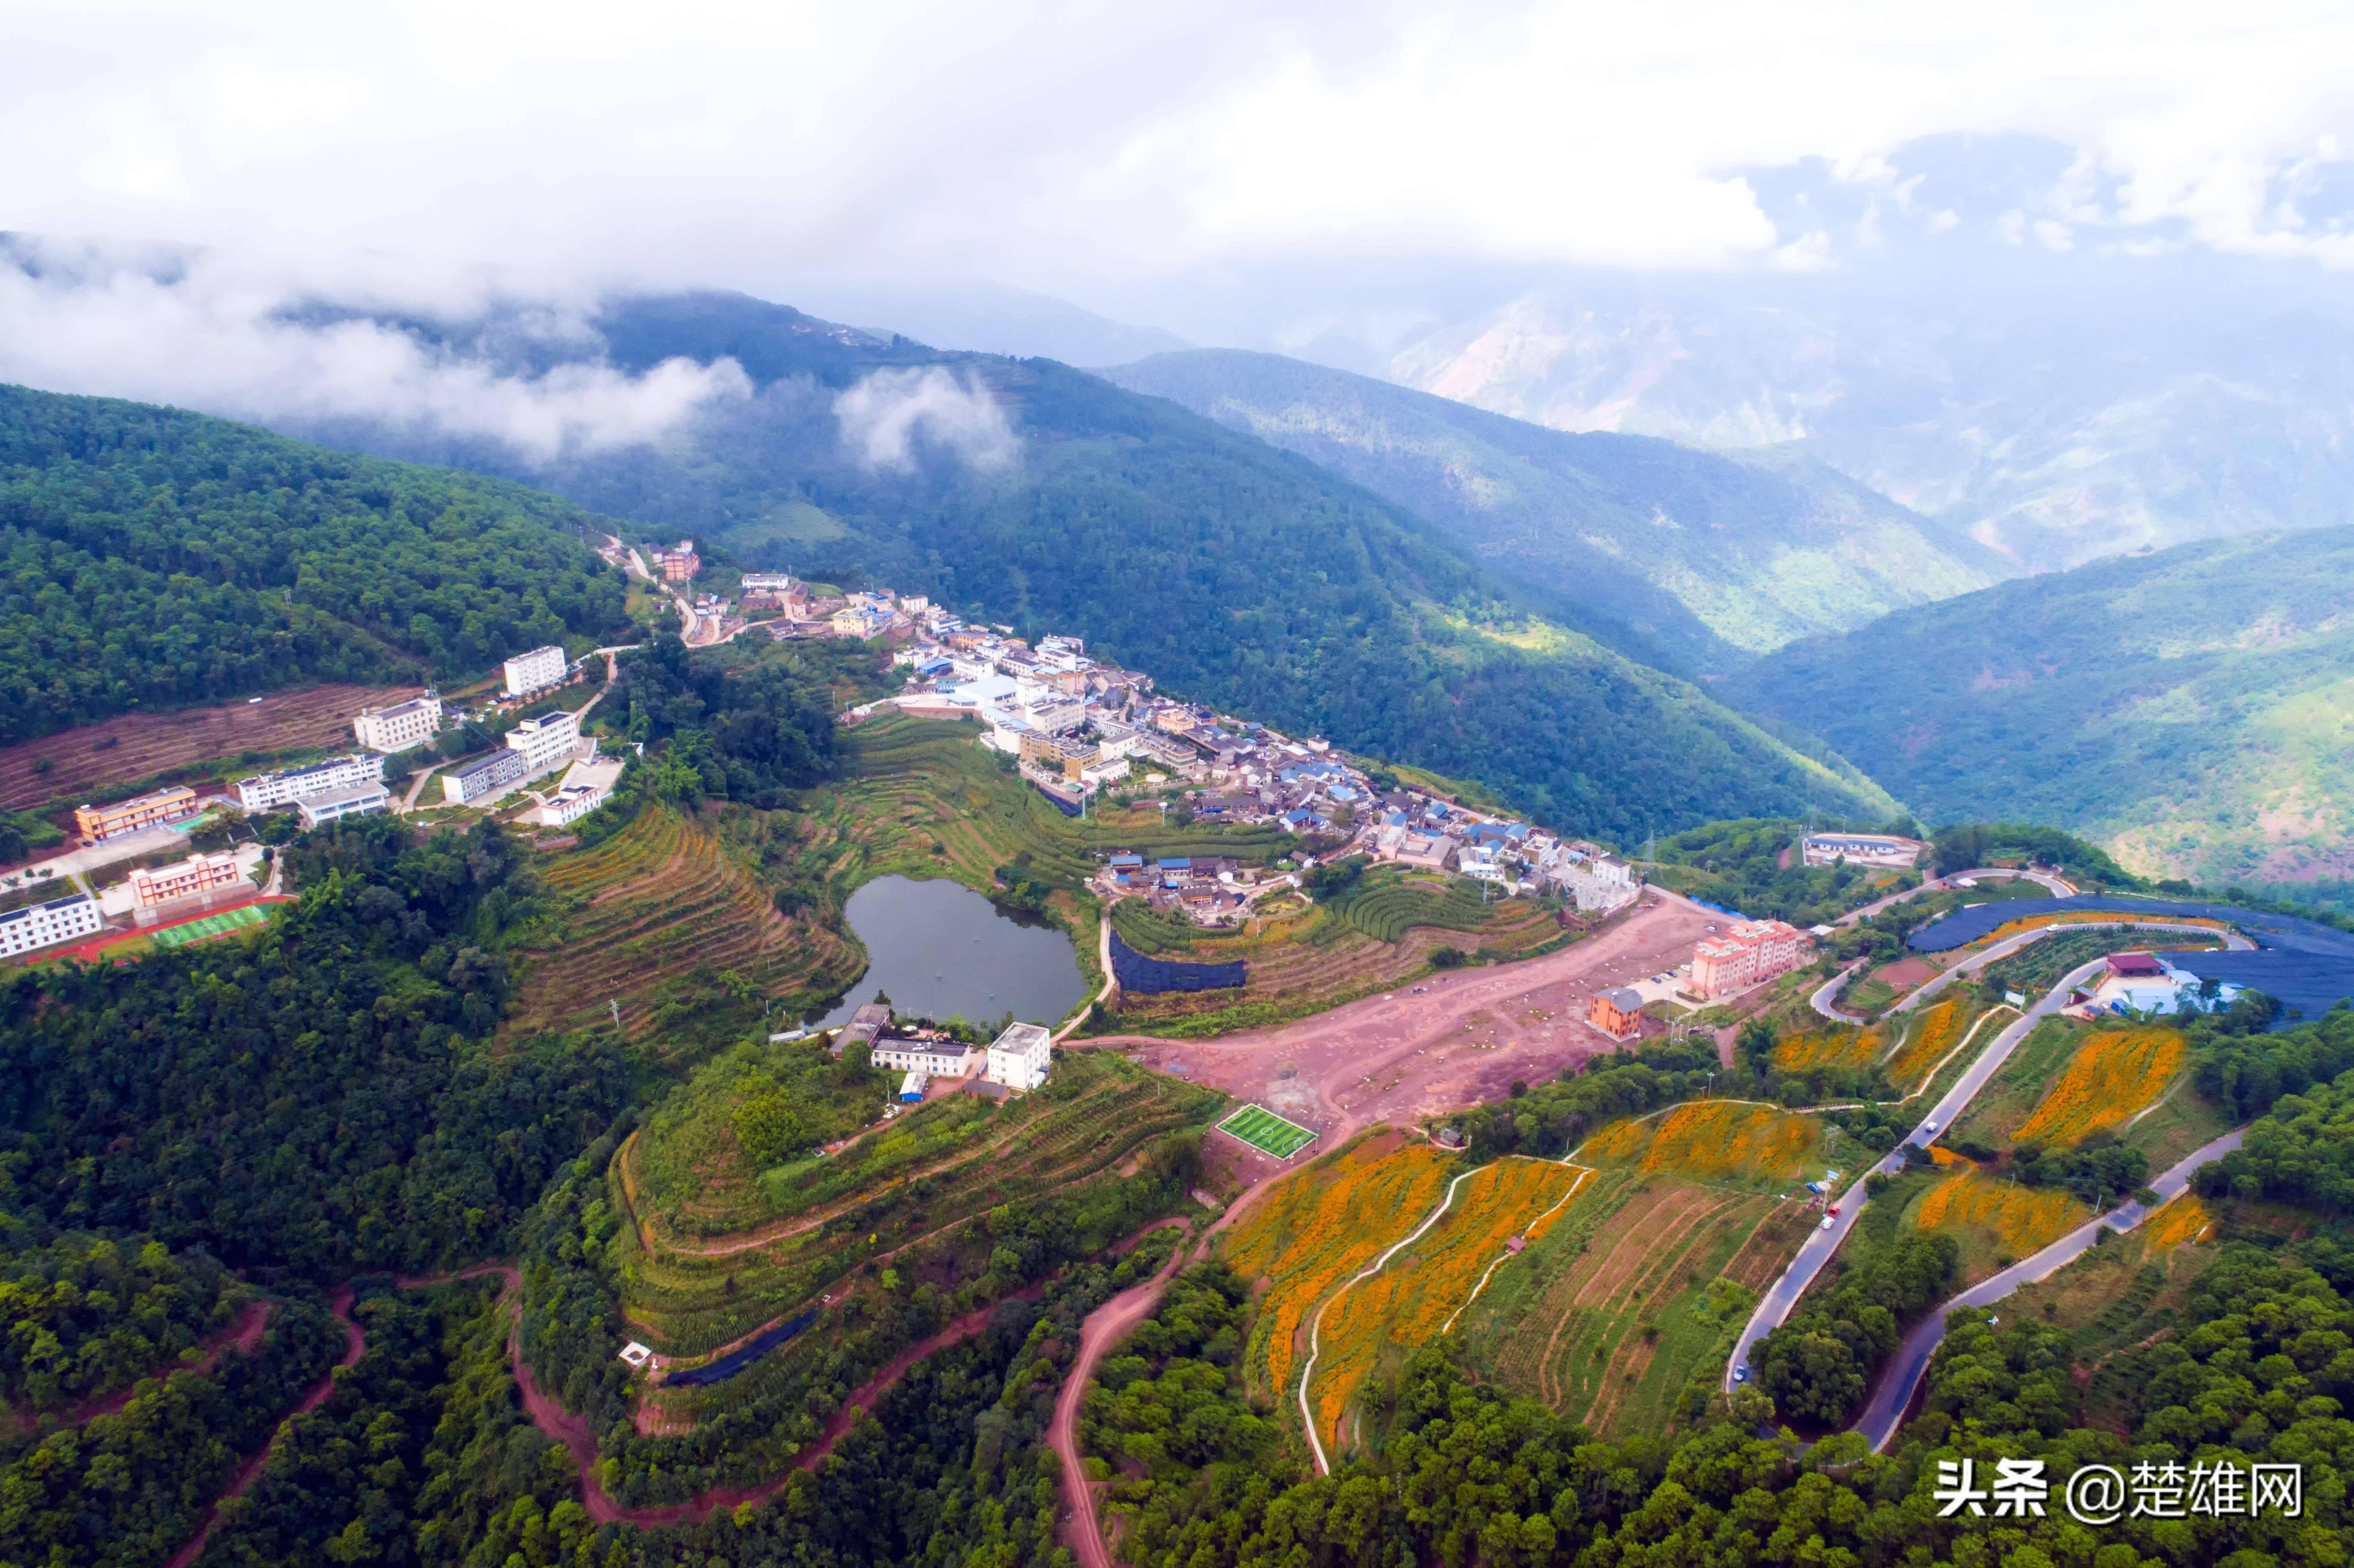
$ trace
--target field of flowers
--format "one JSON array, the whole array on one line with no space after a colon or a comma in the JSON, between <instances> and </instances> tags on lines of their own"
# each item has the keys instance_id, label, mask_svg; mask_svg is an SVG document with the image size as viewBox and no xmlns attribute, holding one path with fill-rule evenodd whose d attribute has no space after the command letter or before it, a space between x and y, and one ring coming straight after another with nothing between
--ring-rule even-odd
<instances>
[{"instance_id":1,"label":"field of flowers","mask_svg":"<svg viewBox=\"0 0 2354 1568\"><path fill-rule=\"evenodd\" d=\"M1773 1054L1774 1065L1786 1072L1802 1072L1820 1066L1859 1070L1869 1068L1884 1045L1884 1037L1878 1026L1861 1029L1847 1026L1832 1025L1785 1036L1776 1043Z\"/></svg>"},{"instance_id":2,"label":"field of flowers","mask_svg":"<svg viewBox=\"0 0 2354 1568\"><path fill-rule=\"evenodd\" d=\"M1901 1044L1883 1065L1886 1075L1901 1091L1909 1093L1922 1086L1922 1081L1964 1037L1973 1011L1958 998L1950 998L1920 1011L1912 1020Z\"/></svg>"},{"instance_id":3,"label":"field of flowers","mask_svg":"<svg viewBox=\"0 0 2354 1568\"><path fill-rule=\"evenodd\" d=\"M1378 1135L1321 1160L1275 1188L1228 1236L1225 1258L1245 1278L1271 1280L1246 1364L1253 1372L1264 1367L1266 1390L1280 1395L1303 1355L1301 1324L1335 1286L1365 1267L1386 1247L1410 1232L1437 1203L1447 1181L1462 1172L1462 1160L1419 1143L1405 1144L1393 1134Z\"/></svg>"},{"instance_id":4,"label":"field of flowers","mask_svg":"<svg viewBox=\"0 0 2354 1568\"><path fill-rule=\"evenodd\" d=\"M2197 1195L2187 1192L2167 1203L2146 1222L2140 1234L2146 1254L2155 1254L2196 1242L2206 1234L2211 1223L2211 1215Z\"/></svg>"},{"instance_id":5,"label":"field of flowers","mask_svg":"<svg viewBox=\"0 0 2354 1568\"><path fill-rule=\"evenodd\" d=\"M1940 1183L1923 1197L1915 1218L1919 1229L1963 1233L1967 1267L1979 1252L2021 1259L2055 1241L2091 1216L2092 1210L2062 1189L2025 1187L2009 1183L1971 1170ZM1971 1267L1973 1277L1994 1272L1993 1268ZM1984 1245L1975 1249L1968 1245L1973 1234Z\"/></svg>"},{"instance_id":6,"label":"field of flowers","mask_svg":"<svg viewBox=\"0 0 2354 1568\"><path fill-rule=\"evenodd\" d=\"M1480 1170L1462 1181L1446 1215L1408 1252L1393 1260L1384 1273L1356 1285L1326 1310L1318 1337L1320 1353L1309 1398L1326 1442L1337 1445L1347 1406L1389 1346L1408 1347L1429 1343L1468 1301L1515 1234L1536 1242L1579 1201L1573 1194L1593 1185L1593 1172L1548 1161L1511 1158ZM1503 1267L1528 1266L1515 1260Z\"/></svg>"},{"instance_id":7,"label":"field of flowers","mask_svg":"<svg viewBox=\"0 0 2354 1568\"><path fill-rule=\"evenodd\" d=\"M1819 1118L1731 1100L1702 1100L1681 1105L1655 1118L1619 1122L1590 1139L1578 1158L1599 1166L1633 1166L1644 1172L1755 1180L1776 1185L1805 1178L1819 1162Z\"/></svg>"},{"instance_id":8,"label":"field of flowers","mask_svg":"<svg viewBox=\"0 0 2354 1568\"><path fill-rule=\"evenodd\" d=\"M2141 1028L2093 1033L2075 1052L2064 1071L2013 1135L2014 1142L2047 1145L2071 1145L2095 1129L2118 1126L2161 1098L2183 1065L2182 1034L2172 1029Z\"/></svg>"}]
</instances>

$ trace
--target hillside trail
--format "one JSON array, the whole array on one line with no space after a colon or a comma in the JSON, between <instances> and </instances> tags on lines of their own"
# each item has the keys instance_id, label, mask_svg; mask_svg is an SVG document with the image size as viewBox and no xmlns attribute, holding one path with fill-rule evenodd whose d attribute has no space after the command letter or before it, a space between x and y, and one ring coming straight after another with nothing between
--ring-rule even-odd
<instances>
[{"instance_id":1,"label":"hillside trail","mask_svg":"<svg viewBox=\"0 0 2354 1568\"><path fill-rule=\"evenodd\" d=\"M57 1414L61 1428L80 1427L101 1416L118 1413L127 1406L142 1383L164 1380L180 1372L209 1372L231 1347L250 1357L258 1349L274 1306L267 1298L258 1297L246 1300L231 1323L199 1341L193 1360L177 1359L111 1393L85 1400ZM39 1413L33 1413L31 1417L17 1417L17 1424L29 1430ZM0 1434L8 1431L11 1417L0 1411Z\"/></svg>"},{"instance_id":2,"label":"hillside trail","mask_svg":"<svg viewBox=\"0 0 2354 1568\"><path fill-rule=\"evenodd\" d=\"M365 1333L350 1315L355 1292L349 1285L337 1287L329 1298L330 1311L345 1330L345 1350L336 1363L276 1425L270 1438L239 1467L229 1486L217 1497L193 1536L168 1560L165 1568L187 1568L202 1552L225 1501L247 1492L295 1418L318 1409L334 1391L336 1372L355 1365L365 1350Z\"/></svg>"}]
</instances>

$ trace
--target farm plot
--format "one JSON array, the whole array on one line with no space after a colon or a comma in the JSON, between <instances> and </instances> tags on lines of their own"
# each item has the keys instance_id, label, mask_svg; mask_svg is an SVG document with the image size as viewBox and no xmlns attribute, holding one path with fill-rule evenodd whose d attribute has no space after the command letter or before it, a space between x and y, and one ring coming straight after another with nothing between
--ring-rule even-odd
<instances>
[{"instance_id":1,"label":"farm plot","mask_svg":"<svg viewBox=\"0 0 2354 1568\"><path fill-rule=\"evenodd\" d=\"M649 806L626 828L595 848L557 854L544 864L543 879L567 905L549 943L528 955L519 1001L509 1023L510 1033L594 1024L618 1006L624 1033L634 1039L657 1034L714 1012L782 994L790 1009L834 995L864 968L855 943L805 914L789 917L777 912L766 889L701 826L666 807Z\"/></svg>"},{"instance_id":2,"label":"farm plot","mask_svg":"<svg viewBox=\"0 0 2354 1568\"><path fill-rule=\"evenodd\" d=\"M1259 1106L1246 1106L1217 1125L1218 1129L1279 1160L1287 1160L1318 1138L1316 1133Z\"/></svg>"},{"instance_id":3,"label":"farm plot","mask_svg":"<svg viewBox=\"0 0 2354 1568\"><path fill-rule=\"evenodd\" d=\"M1775 1192L1823 1171L1821 1118L1733 1100L1690 1101L1653 1116L1615 1123L1588 1140L1575 1158L1596 1166L1633 1168L1642 1173L1705 1178Z\"/></svg>"},{"instance_id":4,"label":"farm plot","mask_svg":"<svg viewBox=\"0 0 2354 1568\"><path fill-rule=\"evenodd\" d=\"M1861 1071L1869 1068L1878 1058L1886 1041L1880 1027L1858 1028L1834 1025L1787 1035L1776 1042L1772 1057L1775 1066L1785 1072L1797 1073L1818 1068L1834 1068Z\"/></svg>"},{"instance_id":5,"label":"farm plot","mask_svg":"<svg viewBox=\"0 0 2354 1568\"><path fill-rule=\"evenodd\" d=\"M1589 1170L1527 1159L1509 1158L1461 1177L1446 1213L1409 1251L1392 1260L1382 1273L1351 1287L1325 1308L1317 1338L1319 1356L1307 1393L1321 1437L1331 1447L1343 1446L1343 1430L1350 1406L1369 1376L1393 1371L1407 1349L1437 1340L1483 1285L1500 1274L1525 1267L1506 1246L1510 1240L1535 1244L1576 1206L1578 1193L1596 1177ZM1408 1213L1406 1229L1421 1223L1422 1214Z\"/></svg>"},{"instance_id":6,"label":"farm plot","mask_svg":"<svg viewBox=\"0 0 2354 1568\"><path fill-rule=\"evenodd\" d=\"M388 705L420 694L422 687L324 684L273 692L258 703L240 702L162 713L130 714L0 749L0 810L27 810L51 803L72 804L95 799L111 787L173 776L235 776L236 759L250 754L255 763L281 755L348 748L354 742L351 721L363 706Z\"/></svg>"},{"instance_id":7,"label":"farm plot","mask_svg":"<svg viewBox=\"0 0 2354 1568\"><path fill-rule=\"evenodd\" d=\"M1461 1160L1392 1132L1372 1135L1322 1159L1273 1188L1227 1235L1225 1258L1239 1276L1271 1282L1245 1361L1246 1383L1275 1396L1288 1391L1305 1353L1305 1324L1319 1301L1414 1228L1437 1202L1447 1181L1463 1171Z\"/></svg>"},{"instance_id":8,"label":"farm plot","mask_svg":"<svg viewBox=\"0 0 2354 1568\"><path fill-rule=\"evenodd\" d=\"M2092 1209L2061 1188L2020 1186L1972 1168L1943 1181L1921 1196L1912 1216L1916 1228L1949 1234L1960 1245L1966 1282L1975 1283L2056 1241L2092 1216Z\"/></svg>"},{"instance_id":9,"label":"farm plot","mask_svg":"<svg viewBox=\"0 0 2354 1568\"><path fill-rule=\"evenodd\" d=\"M1903 1093L1909 1094L1925 1087L1928 1076L1967 1036L1978 1010L1961 997L1950 997L1911 1014L1898 1031L1896 1042L1882 1064L1885 1077Z\"/></svg>"},{"instance_id":10,"label":"farm plot","mask_svg":"<svg viewBox=\"0 0 2354 1568\"><path fill-rule=\"evenodd\" d=\"M2063 1072L2013 1134L2015 1142L2071 1146L2096 1129L2116 1128L2160 1099L2172 1084L2185 1059L2181 1033L2174 1029L2143 1028L2093 1033L2074 1053Z\"/></svg>"},{"instance_id":11,"label":"farm plot","mask_svg":"<svg viewBox=\"0 0 2354 1568\"><path fill-rule=\"evenodd\" d=\"M1696 1381L1712 1383L1731 1339L1764 1287L1783 1268L1804 1239L1812 1217L1803 1205L1661 1176L1636 1180L1622 1173L1606 1221L1582 1236L1563 1235L1530 1250L1530 1270L1517 1295L1502 1293L1488 1316L1476 1307L1457 1329L1475 1363L1513 1392L1537 1398L1608 1438L1638 1433L1659 1436L1685 1416L1681 1398Z\"/></svg>"}]
</instances>

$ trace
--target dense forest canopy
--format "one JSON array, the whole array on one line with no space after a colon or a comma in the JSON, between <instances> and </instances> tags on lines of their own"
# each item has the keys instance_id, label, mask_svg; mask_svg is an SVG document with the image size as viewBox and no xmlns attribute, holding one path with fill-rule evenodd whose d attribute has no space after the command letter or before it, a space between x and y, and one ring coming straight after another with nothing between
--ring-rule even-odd
<instances>
[{"instance_id":1,"label":"dense forest canopy","mask_svg":"<svg viewBox=\"0 0 2354 1568\"><path fill-rule=\"evenodd\" d=\"M0 745L121 713L223 698L313 679L382 682L474 673L533 646L624 630L622 581L577 535L599 523L571 504L500 480L328 451L234 423L174 409L0 387Z\"/></svg>"}]
</instances>

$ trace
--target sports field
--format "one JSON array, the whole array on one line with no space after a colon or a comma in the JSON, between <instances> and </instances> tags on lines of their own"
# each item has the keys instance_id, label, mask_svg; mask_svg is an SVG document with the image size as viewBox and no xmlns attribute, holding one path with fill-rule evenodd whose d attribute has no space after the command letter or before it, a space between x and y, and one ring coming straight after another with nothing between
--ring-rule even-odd
<instances>
[{"instance_id":1,"label":"sports field","mask_svg":"<svg viewBox=\"0 0 2354 1568\"><path fill-rule=\"evenodd\" d=\"M265 906L248 905L152 933L152 939L156 946L169 948L264 924L269 916Z\"/></svg>"},{"instance_id":2,"label":"sports field","mask_svg":"<svg viewBox=\"0 0 2354 1568\"><path fill-rule=\"evenodd\" d=\"M1278 1159L1287 1160L1318 1138L1316 1133L1258 1106L1245 1106L1218 1124L1219 1129Z\"/></svg>"}]
</instances>

